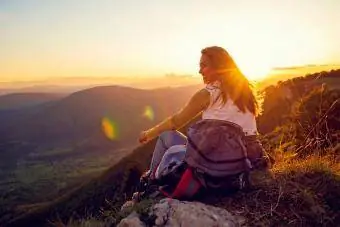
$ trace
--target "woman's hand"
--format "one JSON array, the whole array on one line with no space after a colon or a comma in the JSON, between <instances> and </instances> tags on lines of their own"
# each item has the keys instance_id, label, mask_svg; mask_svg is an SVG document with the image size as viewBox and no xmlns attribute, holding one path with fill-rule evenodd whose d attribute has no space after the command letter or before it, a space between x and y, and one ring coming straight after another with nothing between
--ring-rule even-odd
<instances>
[{"instance_id":1,"label":"woman's hand","mask_svg":"<svg viewBox=\"0 0 340 227\"><path fill-rule=\"evenodd\" d=\"M147 134L149 133L146 131L142 131L139 136L139 142L143 144L147 143L150 139L149 139Z\"/></svg>"}]
</instances>

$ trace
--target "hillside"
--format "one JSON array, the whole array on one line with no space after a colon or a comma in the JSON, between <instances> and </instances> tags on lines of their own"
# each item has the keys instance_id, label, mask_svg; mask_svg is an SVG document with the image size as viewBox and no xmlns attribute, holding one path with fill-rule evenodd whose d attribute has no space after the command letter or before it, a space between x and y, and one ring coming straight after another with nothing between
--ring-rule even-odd
<instances>
[{"instance_id":1,"label":"hillside","mask_svg":"<svg viewBox=\"0 0 340 227\"><path fill-rule=\"evenodd\" d=\"M154 90L146 90L117 86L104 86L92 88L77 92L62 98L37 105L13 110L4 110L0 112L0 205L4 210L0 210L0 216L5 212L14 209L18 205L47 201L77 185L87 179L96 176L130 152L137 143L137 136L140 131L152 125L179 109L198 88L197 86L158 89ZM103 131L102 125L105 118L107 122L112 122L111 126L117 135L113 138L108 138ZM148 114L144 113L148 110Z\"/></svg>"},{"instance_id":2,"label":"hillside","mask_svg":"<svg viewBox=\"0 0 340 227\"><path fill-rule=\"evenodd\" d=\"M294 107L285 112L274 112L283 118L288 117L286 122L275 122L272 130L262 136L261 139L266 149L276 160L275 165L268 174L254 173L252 179L256 186L252 191L220 196L214 195L204 197L202 201L209 204L223 208L235 214L241 214L247 218L247 225L254 226L336 226L340 221L340 214L338 207L340 200L340 159L339 138L333 136L338 136L340 121L339 117L340 113L340 90L333 88L327 89L323 86L317 85L293 102ZM135 189L140 175L148 166L155 142L155 140L145 145L138 147L130 154L102 174L84 183L51 202L43 204L38 204L26 207L22 207L14 214L8 214L2 218L3 223L9 222L9 226L42 225L48 220L54 223L72 223L76 226L89 223L93 220L100 226L116 225L126 214L119 211L120 206L132 193ZM300 82L311 79L315 82L320 78L310 75L301 81L287 82L289 90L301 85ZM270 96L265 96L263 114L268 114L265 104L268 98L274 103L280 103L281 99ZM301 119L311 119L305 125L301 124ZM317 139L317 143L310 143L309 137ZM148 210L141 204L136 210ZM273 124L268 117L266 122L261 123ZM304 131L307 127L312 126L312 130ZM331 74L324 73L326 77ZM317 97L323 97L320 101ZM280 88L281 84L275 88ZM322 127L327 124L327 128ZM181 131L186 132L185 128Z\"/></svg>"},{"instance_id":3,"label":"hillside","mask_svg":"<svg viewBox=\"0 0 340 227\"><path fill-rule=\"evenodd\" d=\"M269 86L262 90L263 103L261 116L258 117L259 131L262 133L268 133L274 130L278 126L287 123L288 116L297 103L308 93L314 89L318 89L323 86L330 90L336 89L340 89L340 69L336 70L332 70L328 72L321 72L307 75L302 77L298 77L288 80L279 82L277 85L273 85Z\"/></svg>"}]
</instances>

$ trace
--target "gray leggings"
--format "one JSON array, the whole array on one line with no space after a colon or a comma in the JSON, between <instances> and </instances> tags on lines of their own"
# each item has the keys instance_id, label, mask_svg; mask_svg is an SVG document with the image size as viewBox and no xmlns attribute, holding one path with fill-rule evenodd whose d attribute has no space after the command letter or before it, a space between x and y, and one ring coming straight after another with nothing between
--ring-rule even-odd
<instances>
[{"instance_id":1,"label":"gray leggings","mask_svg":"<svg viewBox=\"0 0 340 227\"><path fill-rule=\"evenodd\" d=\"M160 134L156 143L151 162L150 166L151 176L154 177L156 170L160 163L166 151L171 150L170 148L178 149L178 146L174 146L177 145L185 145L187 142L186 136L178 131L172 130L174 131L166 131Z\"/></svg>"}]
</instances>

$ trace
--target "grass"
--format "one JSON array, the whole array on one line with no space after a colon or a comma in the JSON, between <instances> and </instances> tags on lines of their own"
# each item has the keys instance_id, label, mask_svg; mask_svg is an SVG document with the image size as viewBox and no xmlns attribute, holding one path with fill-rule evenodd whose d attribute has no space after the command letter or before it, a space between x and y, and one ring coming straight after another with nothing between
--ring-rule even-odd
<instances>
[{"instance_id":1,"label":"grass","mask_svg":"<svg viewBox=\"0 0 340 227\"><path fill-rule=\"evenodd\" d=\"M340 164L334 156L324 156L312 155L302 159L289 154L276 153L276 164L269 174L264 175L257 173L253 173L253 181L255 181L256 189L249 192L239 192L232 196L226 197L214 197L206 198L205 202L224 208L232 213L246 217L248 221L248 225L255 226L336 226L340 221L340 213L338 209L340 201Z\"/></svg>"},{"instance_id":2,"label":"grass","mask_svg":"<svg viewBox=\"0 0 340 227\"><path fill-rule=\"evenodd\" d=\"M57 227L83 227L92 226L103 227L116 226L120 221L128 216L133 213L137 214L142 222L148 226L153 226L155 221L155 216L149 216L149 208L151 207L159 201L159 199L146 199L136 204L135 206L127 208L121 211L119 207L114 204L110 204L113 206L109 209L103 210L100 218L90 215L81 219L76 219L70 218L66 223L59 219L50 222L51 225Z\"/></svg>"}]
</instances>

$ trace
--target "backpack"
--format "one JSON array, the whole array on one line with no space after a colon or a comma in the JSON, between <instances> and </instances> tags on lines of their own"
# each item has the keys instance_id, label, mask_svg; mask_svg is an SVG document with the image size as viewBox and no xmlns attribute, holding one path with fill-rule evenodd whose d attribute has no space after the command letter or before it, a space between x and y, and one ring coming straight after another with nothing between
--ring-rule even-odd
<instances>
[{"instance_id":1,"label":"backpack","mask_svg":"<svg viewBox=\"0 0 340 227\"><path fill-rule=\"evenodd\" d=\"M220 120L203 119L192 125L188 130L187 136L188 141L184 160L188 165L204 175L207 175L211 177L221 178L235 176L250 172L252 166L247 154L247 149L245 145L245 135L241 127L234 123Z\"/></svg>"},{"instance_id":2,"label":"backpack","mask_svg":"<svg viewBox=\"0 0 340 227\"><path fill-rule=\"evenodd\" d=\"M245 143L245 136L241 127L233 123L219 120L211 120L203 119L194 124L188 129L187 136L188 141L183 162L177 162L169 163L167 167L163 172L158 180L159 190L168 197L180 199L191 199L202 189L214 189L212 190L225 189L235 190L246 188L249 183L248 178L251 167L251 163L248 158Z\"/></svg>"},{"instance_id":3,"label":"backpack","mask_svg":"<svg viewBox=\"0 0 340 227\"><path fill-rule=\"evenodd\" d=\"M150 169L141 176L139 184L137 188L137 192L134 193L132 199L138 202L142 199L147 198L154 198L159 197L160 193L164 196L171 198L180 199L192 199L199 192L202 187L202 185L194 175L193 169L189 167L184 161L175 163L171 162L169 165L171 169L163 174L162 174L157 178L152 178Z\"/></svg>"},{"instance_id":4,"label":"backpack","mask_svg":"<svg viewBox=\"0 0 340 227\"><path fill-rule=\"evenodd\" d=\"M194 170L184 162L177 163L172 169L171 172L168 172L159 178L157 184L160 185L159 190L161 193L167 197L177 199L193 199L198 193L202 188L202 184L195 175Z\"/></svg>"},{"instance_id":5,"label":"backpack","mask_svg":"<svg viewBox=\"0 0 340 227\"><path fill-rule=\"evenodd\" d=\"M244 189L249 188L249 182L248 175L244 173L237 175L222 177L214 177L207 175L203 175L199 173L193 168L189 166L184 162L182 162L165 175L163 175L153 183L158 185L158 190L165 196L170 198L190 200L198 198L208 192L214 194L221 193L223 194L233 192Z\"/></svg>"}]
</instances>

